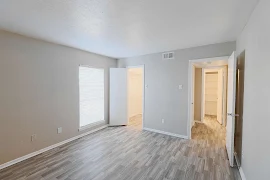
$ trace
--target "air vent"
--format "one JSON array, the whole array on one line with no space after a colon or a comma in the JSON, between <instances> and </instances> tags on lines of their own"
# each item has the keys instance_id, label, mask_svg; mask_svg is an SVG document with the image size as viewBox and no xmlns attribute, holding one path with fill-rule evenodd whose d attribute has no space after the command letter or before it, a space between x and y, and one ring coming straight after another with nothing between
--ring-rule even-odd
<instances>
[{"instance_id":1,"label":"air vent","mask_svg":"<svg viewBox=\"0 0 270 180\"><path fill-rule=\"evenodd\" d=\"M163 59L166 60L174 59L174 52L166 52L168 53L163 53L162 56Z\"/></svg>"}]
</instances>

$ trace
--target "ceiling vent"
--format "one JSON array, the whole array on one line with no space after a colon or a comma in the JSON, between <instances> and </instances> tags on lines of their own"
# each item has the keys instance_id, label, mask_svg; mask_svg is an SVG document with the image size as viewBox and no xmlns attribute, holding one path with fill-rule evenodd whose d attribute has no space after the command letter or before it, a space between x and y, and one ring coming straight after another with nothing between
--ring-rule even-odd
<instances>
[{"instance_id":1,"label":"ceiling vent","mask_svg":"<svg viewBox=\"0 0 270 180\"><path fill-rule=\"evenodd\" d=\"M162 54L162 58L165 60L169 60L174 59L174 52L167 52Z\"/></svg>"}]
</instances>

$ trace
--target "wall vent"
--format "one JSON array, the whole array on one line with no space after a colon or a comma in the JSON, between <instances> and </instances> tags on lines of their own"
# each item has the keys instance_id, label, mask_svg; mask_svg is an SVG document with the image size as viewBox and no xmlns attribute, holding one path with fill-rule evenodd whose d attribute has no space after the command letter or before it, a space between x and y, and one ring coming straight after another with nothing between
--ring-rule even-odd
<instances>
[{"instance_id":1,"label":"wall vent","mask_svg":"<svg viewBox=\"0 0 270 180\"><path fill-rule=\"evenodd\" d=\"M165 60L169 60L174 59L174 52L167 52L162 54L162 58Z\"/></svg>"}]
</instances>

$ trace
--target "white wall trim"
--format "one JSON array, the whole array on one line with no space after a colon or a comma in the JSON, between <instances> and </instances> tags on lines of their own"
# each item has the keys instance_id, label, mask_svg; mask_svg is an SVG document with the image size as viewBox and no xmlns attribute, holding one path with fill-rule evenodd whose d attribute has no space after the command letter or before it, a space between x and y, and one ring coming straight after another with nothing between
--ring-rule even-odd
<instances>
[{"instance_id":1,"label":"white wall trim","mask_svg":"<svg viewBox=\"0 0 270 180\"><path fill-rule=\"evenodd\" d=\"M104 125L95 129L79 135L63 141L53 145L47 147L37 151L31 153L26 155L10 161L5 163L1 165L0 166L0 170L10 166L18 163L25 160L35 156L37 155L45 152L55 148L57 147L65 144L80 138L102 129L108 127L108 125Z\"/></svg>"},{"instance_id":2,"label":"white wall trim","mask_svg":"<svg viewBox=\"0 0 270 180\"><path fill-rule=\"evenodd\" d=\"M206 58L201 59L197 59L189 60L189 61L194 63L195 62L206 62L220 60L229 60L227 59L231 56L222 56L220 57Z\"/></svg>"},{"instance_id":3,"label":"white wall trim","mask_svg":"<svg viewBox=\"0 0 270 180\"><path fill-rule=\"evenodd\" d=\"M181 138L186 139L188 139L188 137L186 136L173 133L163 131L149 128L143 128L143 130L149 131L153 132L167 135Z\"/></svg>"},{"instance_id":4,"label":"white wall trim","mask_svg":"<svg viewBox=\"0 0 270 180\"><path fill-rule=\"evenodd\" d=\"M195 123L195 119L192 123L192 127L191 128L195 125L196 121Z\"/></svg>"},{"instance_id":5,"label":"white wall trim","mask_svg":"<svg viewBox=\"0 0 270 180\"><path fill-rule=\"evenodd\" d=\"M195 123L199 123L203 124L203 122L198 120L195 120Z\"/></svg>"},{"instance_id":6,"label":"white wall trim","mask_svg":"<svg viewBox=\"0 0 270 180\"><path fill-rule=\"evenodd\" d=\"M242 180L247 180L244 174L242 167L239 168L240 175Z\"/></svg>"},{"instance_id":7,"label":"white wall trim","mask_svg":"<svg viewBox=\"0 0 270 180\"><path fill-rule=\"evenodd\" d=\"M98 125L105 124L105 120L100 120L102 121L99 121L86 125L79 128L78 131L82 131L86 130L90 128L92 128Z\"/></svg>"},{"instance_id":8,"label":"white wall trim","mask_svg":"<svg viewBox=\"0 0 270 180\"><path fill-rule=\"evenodd\" d=\"M202 68L202 80L201 84L202 82L201 86L202 88L201 97L201 121L204 122L205 112L205 68Z\"/></svg>"}]
</instances>

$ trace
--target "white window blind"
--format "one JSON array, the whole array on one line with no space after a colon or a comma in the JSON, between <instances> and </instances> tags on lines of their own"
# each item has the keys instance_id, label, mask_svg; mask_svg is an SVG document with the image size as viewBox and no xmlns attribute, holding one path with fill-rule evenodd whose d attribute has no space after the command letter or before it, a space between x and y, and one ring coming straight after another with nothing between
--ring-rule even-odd
<instances>
[{"instance_id":1,"label":"white window blind","mask_svg":"<svg viewBox=\"0 0 270 180\"><path fill-rule=\"evenodd\" d=\"M100 121L104 121L104 69L92 68L83 66L79 66L79 76L80 108L80 127L86 126Z\"/></svg>"}]
</instances>

